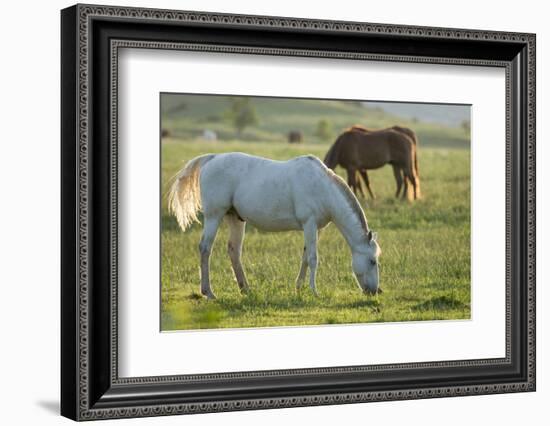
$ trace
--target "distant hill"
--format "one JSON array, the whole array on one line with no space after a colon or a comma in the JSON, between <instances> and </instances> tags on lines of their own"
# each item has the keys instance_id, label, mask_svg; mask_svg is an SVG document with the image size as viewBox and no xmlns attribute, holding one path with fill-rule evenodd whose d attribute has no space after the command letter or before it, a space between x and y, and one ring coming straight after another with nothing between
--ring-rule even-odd
<instances>
[{"instance_id":1,"label":"distant hill","mask_svg":"<svg viewBox=\"0 0 550 426\"><path fill-rule=\"evenodd\" d=\"M417 132L421 144L429 145L469 147L469 134L457 125L422 118L418 115L410 117L402 111L409 111L412 104L390 104L394 106L407 105L403 110L389 111L385 103L366 104L356 101L351 101L250 97L250 101L256 112L259 123L246 129L239 139L255 141L285 141L288 133L293 130L302 131L306 143L330 143L345 129L357 123L372 128L383 128L398 124L409 127ZM199 137L205 129L215 131L221 140L229 140L236 139L236 132L228 116L233 97L215 95L161 94L161 127L177 138L190 139ZM328 122L330 138L324 141L319 138L316 131L321 119ZM432 106L430 118L437 116L436 108ZM446 116L444 110L441 115Z\"/></svg>"},{"instance_id":2,"label":"distant hill","mask_svg":"<svg viewBox=\"0 0 550 426\"><path fill-rule=\"evenodd\" d=\"M470 119L470 106L466 105L438 104L405 103L393 102L364 102L363 105L368 108L378 108L390 114L411 120L416 120L425 122L445 125L453 127L459 127L465 121Z\"/></svg>"}]
</instances>

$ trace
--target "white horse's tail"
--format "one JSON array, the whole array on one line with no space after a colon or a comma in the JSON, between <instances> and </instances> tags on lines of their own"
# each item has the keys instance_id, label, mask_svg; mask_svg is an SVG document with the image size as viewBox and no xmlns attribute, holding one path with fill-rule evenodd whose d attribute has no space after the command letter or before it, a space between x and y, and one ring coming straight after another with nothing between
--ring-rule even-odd
<instances>
[{"instance_id":1,"label":"white horse's tail","mask_svg":"<svg viewBox=\"0 0 550 426\"><path fill-rule=\"evenodd\" d=\"M174 182L171 187L168 198L168 206L169 212L175 216L180 227L184 232L194 221L198 221L197 214L201 208L200 181L200 171L202 166L208 161L214 157L214 154L207 154L195 158L189 161L177 174Z\"/></svg>"}]
</instances>

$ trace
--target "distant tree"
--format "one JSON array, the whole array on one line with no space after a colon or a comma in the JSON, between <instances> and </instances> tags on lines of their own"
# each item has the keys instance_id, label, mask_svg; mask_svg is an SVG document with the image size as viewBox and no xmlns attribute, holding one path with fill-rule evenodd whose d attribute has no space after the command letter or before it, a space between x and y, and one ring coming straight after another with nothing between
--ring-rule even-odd
<instances>
[{"instance_id":1,"label":"distant tree","mask_svg":"<svg viewBox=\"0 0 550 426\"><path fill-rule=\"evenodd\" d=\"M314 134L315 136L324 141L330 140L333 136L333 132L331 124L328 120L324 119L320 119L318 123Z\"/></svg>"},{"instance_id":2,"label":"distant tree","mask_svg":"<svg viewBox=\"0 0 550 426\"><path fill-rule=\"evenodd\" d=\"M467 133L469 134L471 129L471 124L470 120L463 120L460 125L463 130Z\"/></svg>"},{"instance_id":3,"label":"distant tree","mask_svg":"<svg viewBox=\"0 0 550 426\"><path fill-rule=\"evenodd\" d=\"M258 117L255 109L249 98L245 97L240 97L232 100L232 102L227 114L237 132L237 135L240 137L246 127L252 126L258 124Z\"/></svg>"}]
</instances>

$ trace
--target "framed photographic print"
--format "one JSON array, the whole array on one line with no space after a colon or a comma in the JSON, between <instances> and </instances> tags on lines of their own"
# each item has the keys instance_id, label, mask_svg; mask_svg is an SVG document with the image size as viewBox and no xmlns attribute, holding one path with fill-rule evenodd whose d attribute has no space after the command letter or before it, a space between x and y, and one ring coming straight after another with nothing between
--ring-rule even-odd
<instances>
[{"instance_id":1,"label":"framed photographic print","mask_svg":"<svg viewBox=\"0 0 550 426\"><path fill-rule=\"evenodd\" d=\"M75 420L133 417L529 391L535 391L535 35L486 31L84 5L77 5L61 11L62 85L62 371L61 414Z\"/></svg>"}]
</instances>

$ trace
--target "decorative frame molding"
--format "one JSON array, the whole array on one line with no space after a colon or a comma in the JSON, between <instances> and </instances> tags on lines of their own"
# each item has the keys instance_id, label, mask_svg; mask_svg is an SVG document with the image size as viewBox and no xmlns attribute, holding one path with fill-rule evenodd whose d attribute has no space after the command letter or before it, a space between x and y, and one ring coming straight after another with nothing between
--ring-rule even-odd
<instances>
[{"instance_id":1,"label":"decorative frame molding","mask_svg":"<svg viewBox=\"0 0 550 426\"><path fill-rule=\"evenodd\" d=\"M535 390L535 36L531 34L255 16L81 5L62 10L62 317L62 415L78 420L317 405L527 391ZM506 68L506 227L512 237L506 240L506 358L498 359L269 371L118 379L117 356L117 125L118 49L123 47L226 52L230 53L319 57L345 59L489 66ZM506 370L508 380L480 379L466 385L454 385L444 375L456 370L468 372L482 367ZM274 384L277 379L288 380L297 378L321 381L314 392L297 390L288 382L288 391L282 391ZM430 371L435 386L411 386L398 377L410 371ZM358 377L392 372L396 382L377 389L374 382L357 386ZM334 49L300 45L300 35L315 33L333 41ZM201 30L213 27L225 30L237 40L237 44L214 43ZM233 379L248 380L252 386L235 394L212 391ZM247 30L260 34L270 32L270 46L254 46L247 42ZM331 377L349 377L348 390L327 391ZM416 55L400 53L398 47L387 47L399 43L418 46ZM270 387L274 387L269 397L254 397L253 389ZM371 40L365 51L353 50L354 40ZM139 39L140 31L158 35L158 41ZM170 28L189 29L189 34L176 37ZM179 397L167 397L165 390L183 389ZM289 44L285 34L298 39L298 46ZM127 23L139 24L140 30L126 30ZM186 385L198 389L195 395L183 391ZM511 238L516 239L519 252L512 252ZM453 47L445 57L439 46ZM109 254L107 258L100 257L99 247ZM463 46L478 48L467 53ZM350 40L352 45L347 51L345 40Z\"/></svg>"}]
</instances>

